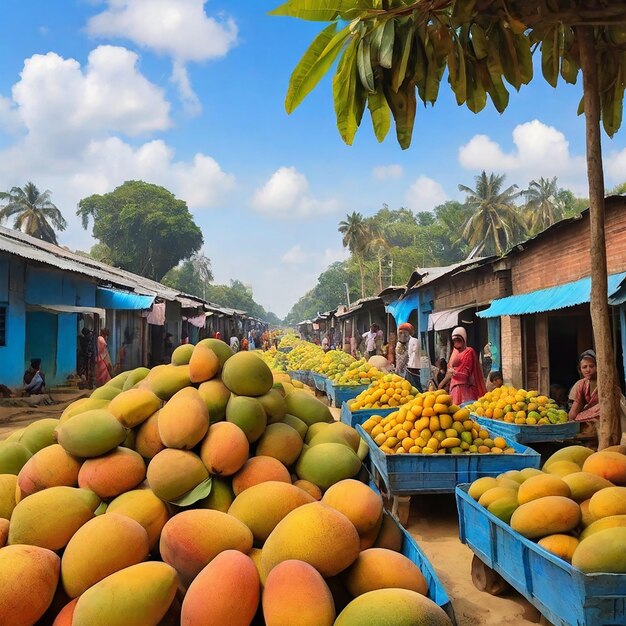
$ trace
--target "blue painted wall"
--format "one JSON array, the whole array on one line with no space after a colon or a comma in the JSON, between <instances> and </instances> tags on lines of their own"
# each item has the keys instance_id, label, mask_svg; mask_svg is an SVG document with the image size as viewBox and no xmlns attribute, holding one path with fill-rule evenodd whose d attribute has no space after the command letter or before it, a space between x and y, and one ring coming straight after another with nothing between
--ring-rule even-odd
<instances>
[{"instance_id":1,"label":"blue painted wall","mask_svg":"<svg viewBox=\"0 0 626 626\"><path fill-rule=\"evenodd\" d=\"M51 313L40 311L26 311L26 341L25 354L26 360L29 364L31 358L42 358L41 370L45 373L47 383L51 384L56 377L57 347L58 326L57 321L57 315Z\"/></svg>"},{"instance_id":2,"label":"blue painted wall","mask_svg":"<svg viewBox=\"0 0 626 626\"><path fill-rule=\"evenodd\" d=\"M74 306L95 306L96 296L96 285L75 275L57 270L28 266L26 274L26 291L25 296L27 304L60 304Z\"/></svg>"}]
</instances>

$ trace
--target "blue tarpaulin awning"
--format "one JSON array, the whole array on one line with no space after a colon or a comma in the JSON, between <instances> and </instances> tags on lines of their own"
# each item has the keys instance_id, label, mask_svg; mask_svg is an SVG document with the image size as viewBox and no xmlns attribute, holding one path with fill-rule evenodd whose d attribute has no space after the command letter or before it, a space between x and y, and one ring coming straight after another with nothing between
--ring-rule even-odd
<instances>
[{"instance_id":1,"label":"blue tarpaulin awning","mask_svg":"<svg viewBox=\"0 0 626 626\"><path fill-rule=\"evenodd\" d=\"M556 310L590 302L591 278L587 277L579 280L523 294L515 295L499 299L493 301L489 308L477 313L478 318L491 318L503 316L522 315ZM608 290L607 297L611 297L619 288L626 277L626 272L608 276Z\"/></svg>"},{"instance_id":2,"label":"blue tarpaulin awning","mask_svg":"<svg viewBox=\"0 0 626 626\"><path fill-rule=\"evenodd\" d=\"M97 287L96 294L96 305L101 308L105 309L122 310L142 310L149 309L154 302L155 296L142 295L133 293L125 292L107 288Z\"/></svg>"}]
</instances>

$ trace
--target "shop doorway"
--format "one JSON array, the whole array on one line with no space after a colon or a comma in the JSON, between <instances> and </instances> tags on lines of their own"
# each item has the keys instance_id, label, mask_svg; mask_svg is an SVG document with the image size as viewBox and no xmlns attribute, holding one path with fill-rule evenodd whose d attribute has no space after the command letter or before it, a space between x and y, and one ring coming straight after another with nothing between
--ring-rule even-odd
<instances>
[{"instance_id":1,"label":"shop doorway","mask_svg":"<svg viewBox=\"0 0 626 626\"><path fill-rule=\"evenodd\" d=\"M550 385L563 385L568 391L579 378L577 366L579 352L579 325L582 320L578 317L570 316L555 315L548 318Z\"/></svg>"}]
</instances>

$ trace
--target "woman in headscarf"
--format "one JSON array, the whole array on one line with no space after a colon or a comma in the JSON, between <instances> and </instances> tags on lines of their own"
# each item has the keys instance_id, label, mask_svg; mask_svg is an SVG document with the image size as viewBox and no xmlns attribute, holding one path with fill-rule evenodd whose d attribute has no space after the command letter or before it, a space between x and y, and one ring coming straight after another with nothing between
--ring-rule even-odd
<instances>
[{"instance_id":1,"label":"woman in headscarf","mask_svg":"<svg viewBox=\"0 0 626 626\"><path fill-rule=\"evenodd\" d=\"M592 426L599 418L600 414L600 410L597 387L597 369L596 356L594 350L587 350L579 356L579 368L583 377L579 384L577 385L573 404L569 412L569 419L574 421L583 422L590 422L589 427L582 430L588 431L592 431L596 429Z\"/></svg>"},{"instance_id":2,"label":"woman in headscarf","mask_svg":"<svg viewBox=\"0 0 626 626\"><path fill-rule=\"evenodd\" d=\"M107 344L107 339L109 335L108 329L102 327L97 342L96 373L96 381L98 386L101 386L107 383L111 379L112 365Z\"/></svg>"},{"instance_id":3,"label":"woman in headscarf","mask_svg":"<svg viewBox=\"0 0 626 626\"><path fill-rule=\"evenodd\" d=\"M450 394L453 404L458 405L476 400L486 393L485 383L479 361L474 349L467 345L467 334L464 328L456 327L452 333L453 352L451 356L447 375L438 387L443 389L449 380L450 384Z\"/></svg>"}]
</instances>

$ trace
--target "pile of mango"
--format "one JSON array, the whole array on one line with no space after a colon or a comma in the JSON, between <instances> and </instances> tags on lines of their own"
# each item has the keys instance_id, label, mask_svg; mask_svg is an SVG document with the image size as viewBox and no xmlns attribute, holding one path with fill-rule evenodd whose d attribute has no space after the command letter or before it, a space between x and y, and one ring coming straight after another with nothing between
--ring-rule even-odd
<instances>
[{"instance_id":1,"label":"pile of mango","mask_svg":"<svg viewBox=\"0 0 626 626\"><path fill-rule=\"evenodd\" d=\"M365 409L394 408L407 403L414 399L419 392L405 379L395 374L387 374L370 385L368 389L360 393L349 405L350 411L355 411Z\"/></svg>"},{"instance_id":2,"label":"pile of mango","mask_svg":"<svg viewBox=\"0 0 626 626\"><path fill-rule=\"evenodd\" d=\"M58 419L39 420L0 443L0 625L29 626L39 621L60 626L146 626L188 624L349 626L386 623L388 606L399 606L402 619L411 624L450 625L446 614L425 596L428 587L420 569L400 553L402 533L391 518L383 516L382 497L356 479L368 448L353 428L332 420L329 409L305 389L297 389L286 374L272 372L255 352L232 353L225 343L212 339L175 349L171 364L123 373L85 399L72 403Z\"/></svg>"},{"instance_id":3,"label":"pile of mango","mask_svg":"<svg viewBox=\"0 0 626 626\"><path fill-rule=\"evenodd\" d=\"M330 350L324 354L322 361L315 367L311 370L317 373L322 374L329 378L332 378L339 374L341 374L352 364L357 360L351 355L341 350L334 349L336 350Z\"/></svg>"},{"instance_id":4,"label":"pile of mango","mask_svg":"<svg viewBox=\"0 0 626 626\"><path fill-rule=\"evenodd\" d=\"M363 358L351 362L342 372L339 372L332 376L329 376L335 385L345 386L370 384L374 381L378 380L386 374L370 364Z\"/></svg>"},{"instance_id":5,"label":"pile of mango","mask_svg":"<svg viewBox=\"0 0 626 626\"><path fill-rule=\"evenodd\" d=\"M487 430L483 429L471 419L469 410L452 404L450 396L441 390L419 394L412 400L400 406L398 410L385 417L375 415L364 422L363 428L385 454L467 454L472 453L489 454L515 454L514 450L503 437L492 438Z\"/></svg>"},{"instance_id":6,"label":"pile of mango","mask_svg":"<svg viewBox=\"0 0 626 626\"><path fill-rule=\"evenodd\" d=\"M554 453L546 462L541 470L529 468L519 471L509 471L497 477L485 477L477 480L469 487L469 495L493 514L528 539L536 540L543 548L586 573L626 573L626 447L616 446L597 452L583 446L569 446Z\"/></svg>"},{"instance_id":7,"label":"pile of mango","mask_svg":"<svg viewBox=\"0 0 626 626\"><path fill-rule=\"evenodd\" d=\"M286 372L288 368L288 363L287 354L279 351L273 346L266 351L259 351L258 354L273 371L282 372Z\"/></svg>"},{"instance_id":8,"label":"pile of mango","mask_svg":"<svg viewBox=\"0 0 626 626\"><path fill-rule=\"evenodd\" d=\"M279 345L280 348L291 347L295 347L298 343L302 341L297 334L293 333L294 332L290 332L283 335L280 340Z\"/></svg>"},{"instance_id":9,"label":"pile of mango","mask_svg":"<svg viewBox=\"0 0 626 626\"><path fill-rule=\"evenodd\" d=\"M560 424L568 422L568 413L564 410L559 408L556 402L544 395L540 395L538 391L528 391L505 385L487 393L474 403L468 407L474 415L502 421L519 425L539 425Z\"/></svg>"},{"instance_id":10,"label":"pile of mango","mask_svg":"<svg viewBox=\"0 0 626 626\"><path fill-rule=\"evenodd\" d=\"M299 341L295 346L292 351L288 353L287 358L288 369L293 370L311 370L322 362L325 353L321 347L310 342L304 341Z\"/></svg>"}]
</instances>

